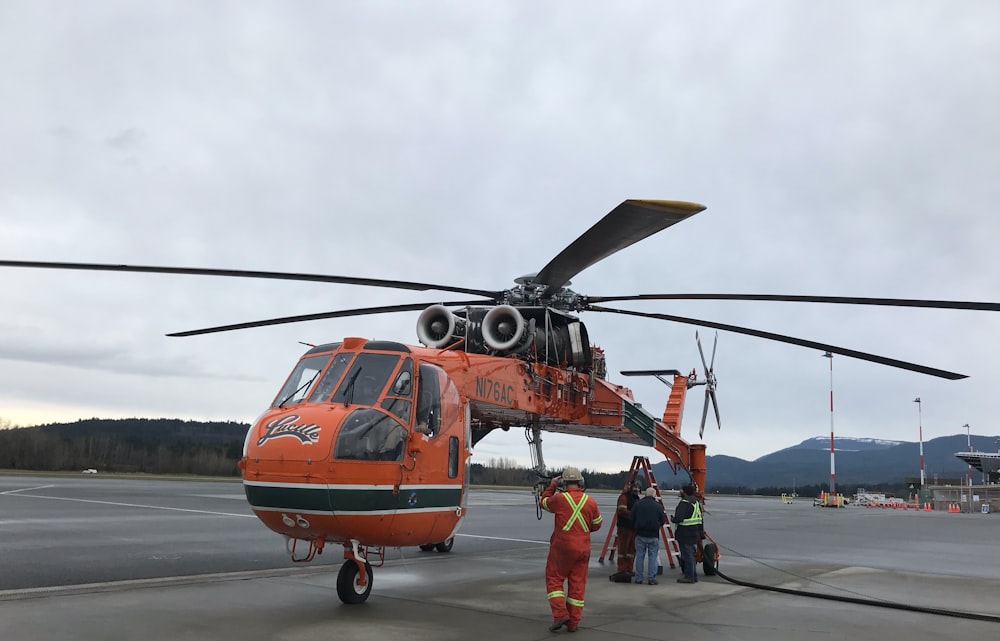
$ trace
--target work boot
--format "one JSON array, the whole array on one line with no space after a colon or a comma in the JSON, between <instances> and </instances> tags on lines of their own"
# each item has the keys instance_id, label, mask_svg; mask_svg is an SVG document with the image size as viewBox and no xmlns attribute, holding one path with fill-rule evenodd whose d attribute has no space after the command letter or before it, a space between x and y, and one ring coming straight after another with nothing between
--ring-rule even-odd
<instances>
[{"instance_id":1,"label":"work boot","mask_svg":"<svg viewBox=\"0 0 1000 641\"><path fill-rule=\"evenodd\" d=\"M651 579L647 582L649 586L650 585L657 585L658 583L659 582L655 579Z\"/></svg>"},{"instance_id":2,"label":"work boot","mask_svg":"<svg viewBox=\"0 0 1000 641\"><path fill-rule=\"evenodd\" d=\"M568 623L566 627L568 632L572 633L577 631L577 624L572 623Z\"/></svg>"},{"instance_id":3,"label":"work boot","mask_svg":"<svg viewBox=\"0 0 1000 641\"><path fill-rule=\"evenodd\" d=\"M552 625L549 626L549 630L554 632L559 630L565 625L569 623L569 618L566 618L554 621Z\"/></svg>"},{"instance_id":4,"label":"work boot","mask_svg":"<svg viewBox=\"0 0 1000 641\"><path fill-rule=\"evenodd\" d=\"M677 579L678 584L679 583L685 583L687 584L696 583L696 579L691 579L687 577L682 577Z\"/></svg>"},{"instance_id":5,"label":"work boot","mask_svg":"<svg viewBox=\"0 0 1000 641\"><path fill-rule=\"evenodd\" d=\"M637 578L635 580L634 578L634 583L637 584L642 584L643 582L641 579Z\"/></svg>"}]
</instances>

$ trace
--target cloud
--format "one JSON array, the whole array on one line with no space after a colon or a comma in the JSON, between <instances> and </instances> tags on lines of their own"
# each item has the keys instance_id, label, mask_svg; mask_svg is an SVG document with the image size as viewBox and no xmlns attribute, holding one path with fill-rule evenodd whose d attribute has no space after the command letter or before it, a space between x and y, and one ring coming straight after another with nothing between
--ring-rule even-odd
<instances>
[{"instance_id":1,"label":"cloud","mask_svg":"<svg viewBox=\"0 0 1000 641\"><path fill-rule=\"evenodd\" d=\"M687 292L773 293L996 300L1000 223L991 213L999 199L1000 99L998 7L988 2L881 3L875 6L642 3L611 7L601 3L380 5L312 3L205 4L178 10L173 4L109 2L83 7L24 3L0 9L0 217L0 258L294 271L417 280L496 290L535 270L626 197L656 197L702 201L709 209L576 275L572 288L584 294ZM320 321L186 339L165 339L167 332L294 314L428 300L427 295L335 285L135 274L38 273L4 268L1 272L4 414L43 406L44 389L23 384L87 368L93 411L115 412L114 390L128 383L128 411L251 419L267 405L303 348L297 341L320 343L356 335L414 342L415 314ZM969 373L968 381L946 382L844 358L834 358L835 428L846 435L916 440L912 397L922 395L925 436L955 433L966 422L990 431L1000 320L992 313L864 308L813 304L675 301L629 307L743 325ZM829 363L810 351L723 332L716 363L723 430L706 430L707 451L752 458L829 430ZM606 349L611 372L652 367L701 368L690 326L586 314L592 340ZM594 466L626 467L631 455L585 440L553 440L552 460ZM669 391L656 380L626 380L655 414ZM689 401L682 434L694 439L701 409L697 392ZM527 459L523 444L509 434L495 440L498 454ZM64 405L89 413L83 391Z\"/></svg>"}]
</instances>

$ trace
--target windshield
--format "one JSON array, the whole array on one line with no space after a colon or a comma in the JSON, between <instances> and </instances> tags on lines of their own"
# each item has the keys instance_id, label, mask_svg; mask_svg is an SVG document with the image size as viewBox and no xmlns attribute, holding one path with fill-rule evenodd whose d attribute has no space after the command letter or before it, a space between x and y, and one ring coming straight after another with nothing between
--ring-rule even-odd
<instances>
[{"instance_id":1,"label":"windshield","mask_svg":"<svg viewBox=\"0 0 1000 641\"><path fill-rule=\"evenodd\" d=\"M330 354L307 357L299 361L272 404L275 407L282 407L290 403L298 403L304 399L314 381L330 359Z\"/></svg>"},{"instance_id":2,"label":"windshield","mask_svg":"<svg viewBox=\"0 0 1000 641\"><path fill-rule=\"evenodd\" d=\"M396 367L399 361L399 355L361 352L355 360L331 400L347 404L374 405L388 382L390 375Z\"/></svg>"},{"instance_id":3,"label":"windshield","mask_svg":"<svg viewBox=\"0 0 1000 641\"><path fill-rule=\"evenodd\" d=\"M332 362L323 375L309 399L310 402L322 402L327 400L347 367L354 354L349 352L335 355Z\"/></svg>"}]
</instances>

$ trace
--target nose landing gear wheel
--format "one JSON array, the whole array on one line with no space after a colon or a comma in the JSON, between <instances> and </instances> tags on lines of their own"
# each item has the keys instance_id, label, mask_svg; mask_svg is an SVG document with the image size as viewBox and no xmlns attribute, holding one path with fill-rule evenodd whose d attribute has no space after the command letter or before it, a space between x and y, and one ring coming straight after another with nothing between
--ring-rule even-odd
<instances>
[{"instance_id":1,"label":"nose landing gear wheel","mask_svg":"<svg viewBox=\"0 0 1000 641\"><path fill-rule=\"evenodd\" d=\"M438 552L446 553L451 551L453 547L454 541L454 536L445 541L434 545Z\"/></svg>"},{"instance_id":2,"label":"nose landing gear wheel","mask_svg":"<svg viewBox=\"0 0 1000 641\"><path fill-rule=\"evenodd\" d=\"M419 546L420 550L427 552L435 550L436 544L424 544L426 545L421 545Z\"/></svg>"},{"instance_id":3,"label":"nose landing gear wheel","mask_svg":"<svg viewBox=\"0 0 1000 641\"><path fill-rule=\"evenodd\" d=\"M359 584L360 573L356 562L352 560L347 560L340 569L337 580L337 592L341 601L346 604L356 604L364 602L368 597L372 589L373 581L373 574L371 566L366 561L365 566L366 582L363 586Z\"/></svg>"}]
</instances>

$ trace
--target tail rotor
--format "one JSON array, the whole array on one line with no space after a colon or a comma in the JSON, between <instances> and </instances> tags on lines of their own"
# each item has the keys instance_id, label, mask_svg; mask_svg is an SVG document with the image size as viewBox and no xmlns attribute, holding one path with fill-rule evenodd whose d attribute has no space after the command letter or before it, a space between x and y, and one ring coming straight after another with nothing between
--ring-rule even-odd
<instances>
[{"instance_id":1,"label":"tail rotor","mask_svg":"<svg viewBox=\"0 0 1000 641\"><path fill-rule=\"evenodd\" d=\"M707 418L708 410L710 401L713 408L718 427L721 431L721 418L716 395L717 381L714 372L714 362L718 339L718 333L716 333L713 344L710 360L706 362L699 335L696 330L696 342L703 366L706 380L702 381L692 380L688 386L699 385L705 385L705 399L699 432L699 438L702 438Z\"/></svg>"}]
</instances>

